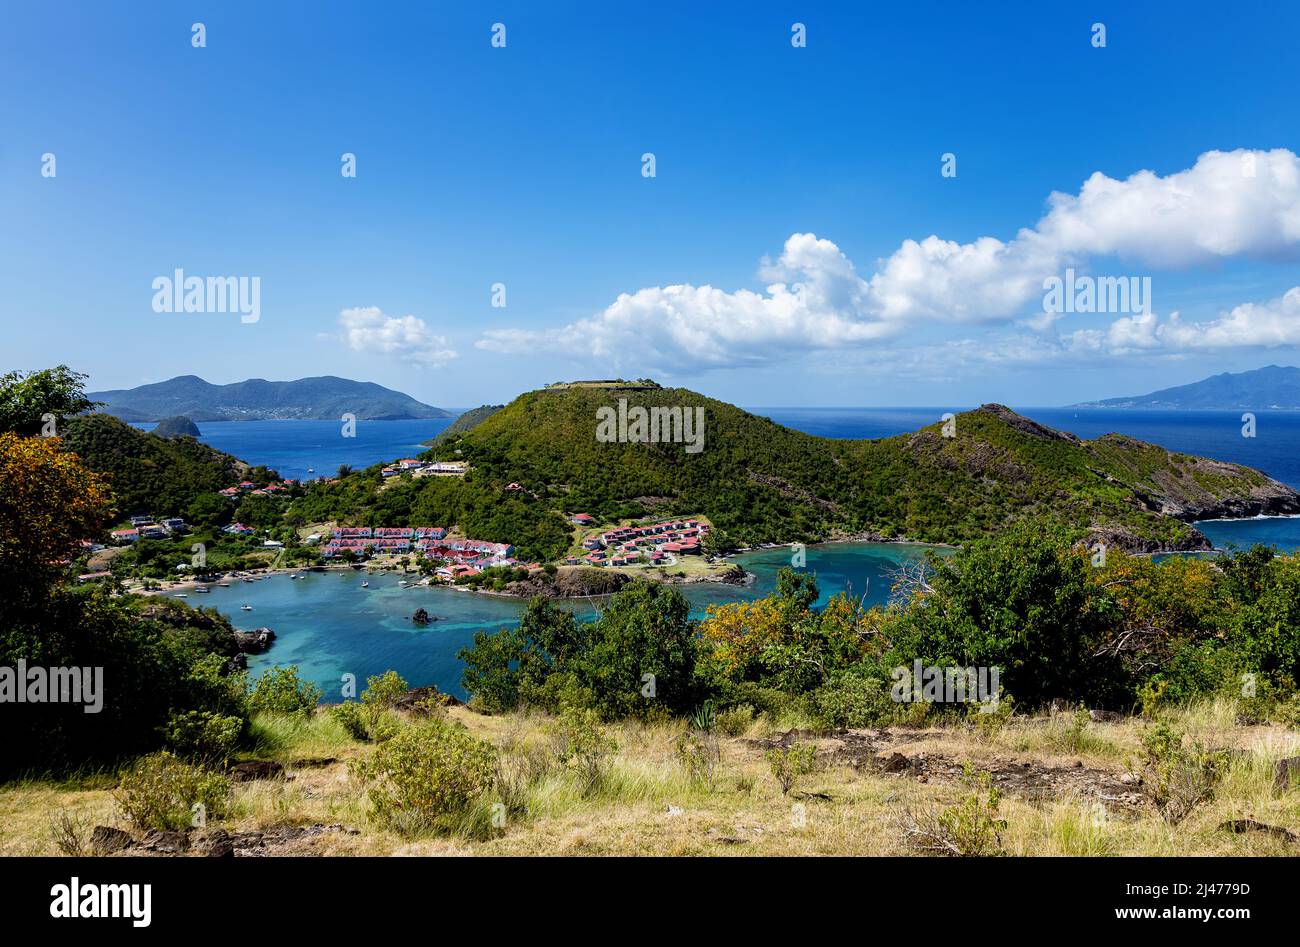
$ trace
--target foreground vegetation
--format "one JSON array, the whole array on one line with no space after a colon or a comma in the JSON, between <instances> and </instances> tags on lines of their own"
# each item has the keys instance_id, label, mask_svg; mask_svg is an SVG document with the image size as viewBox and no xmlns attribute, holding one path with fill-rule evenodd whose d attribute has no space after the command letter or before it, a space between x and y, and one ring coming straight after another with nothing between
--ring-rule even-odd
<instances>
[{"instance_id":1,"label":"foreground vegetation","mask_svg":"<svg viewBox=\"0 0 1300 947\"><path fill-rule=\"evenodd\" d=\"M517 628L478 636L462 654L468 707L390 673L370 679L358 699L328 709L295 668L275 668L251 683L239 667L231 624L215 613L68 583L81 543L117 516L113 484L54 436L39 436L40 400L21 379L0 396L0 666L102 667L110 688L101 713L85 714L79 704L6 704L0 795L0 852L85 852L96 824L100 850L149 851L497 852L1012 853L1285 853L1297 845L1299 761L1293 779L1279 765L1296 754L1300 721L1300 558L1259 547L1214 559L1153 560L1078 548L1076 527L1051 516L1023 521L896 576L892 602L873 609L844 593L819 608L816 575L784 569L767 599L718 607L696 622L676 588L644 581L628 582L585 623L541 598L532 601ZM492 509L490 461L479 477L386 487L365 502L448 506L434 521L473 515L504 529L518 516L558 519L539 490ZM912 666L998 670L997 690L972 699L903 700L891 686ZM344 477L333 488L293 499L295 507L364 495L364 480ZM1151 459L1144 448L1124 462Z\"/></svg>"},{"instance_id":2,"label":"foreground vegetation","mask_svg":"<svg viewBox=\"0 0 1300 947\"><path fill-rule=\"evenodd\" d=\"M799 736L815 755L810 771L797 776L787 794L774 773L769 749L795 720L756 719L734 737L715 729L716 756L706 770L691 765L681 746L699 733L686 721L627 721L601 728L606 743L594 753L595 780L560 719L534 711L486 717L455 707L435 729L448 728L488 749L490 788L443 818L424 822L377 809L364 773L384 745L356 741L323 709L308 717L263 713L253 718L260 758L281 762L286 769L272 778L232 783L222 816L189 831L191 853L204 851L205 841L229 832L237 854L802 855L1008 854L1013 855L1296 855L1297 844L1267 830L1232 831L1243 820L1276 827L1300 825L1300 789L1277 792L1271 775L1277 759L1300 752L1300 735L1276 727L1237 725L1239 709L1228 699L1169 712L1167 720L1191 739L1234 751L1213 796L1176 823L1164 818L1139 784L1132 787L1135 801L1110 801L1087 780L1121 780L1142 763L1145 721L1088 724L1078 737L1071 716L1013 719L988 736L955 724L893 731L900 756L924 762L922 771L889 772L886 764L844 754L843 734ZM141 841L145 832L125 815L115 773L102 771L53 782L14 783L0 789L0 855L23 855L89 850L94 825L119 826ZM1085 773L1072 789L1041 792L1011 780L1009 773ZM408 731L431 726L424 716L394 713Z\"/></svg>"}]
</instances>

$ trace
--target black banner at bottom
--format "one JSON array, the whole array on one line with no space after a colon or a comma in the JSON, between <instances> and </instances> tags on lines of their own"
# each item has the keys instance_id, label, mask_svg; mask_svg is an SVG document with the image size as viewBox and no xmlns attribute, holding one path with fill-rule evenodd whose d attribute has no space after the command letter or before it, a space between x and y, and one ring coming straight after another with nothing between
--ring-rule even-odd
<instances>
[{"instance_id":1,"label":"black banner at bottom","mask_svg":"<svg viewBox=\"0 0 1300 947\"><path fill-rule=\"evenodd\" d=\"M781 909L793 920L806 911L844 910L848 917L869 909L872 929L914 930L927 917L1048 915L1064 930L1198 924L1225 931L1259 921L1279 923L1294 915L1294 887L1279 864L1254 859L774 859L676 859L184 858L18 859L0 859L0 905L8 922L78 930L105 929L129 936L211 929L209 925L268 933L334 932L380 920L389 925L460 916L490 926L494 934L517 927L530 933L561 904L578 911L572 921L656 925L655 916L712 906L691 925L708 926L707 914L732 933L751 924L760 929Z\"/></svg>"}]
</instances>

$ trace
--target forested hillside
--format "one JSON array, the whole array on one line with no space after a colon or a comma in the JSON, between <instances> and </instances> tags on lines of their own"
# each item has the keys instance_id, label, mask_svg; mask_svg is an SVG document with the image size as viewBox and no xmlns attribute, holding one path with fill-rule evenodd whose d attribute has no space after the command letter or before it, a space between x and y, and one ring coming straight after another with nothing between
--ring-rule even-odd
<instances>
[{"instance_id":1,"label":"forested hillside","mask_svg":"<svg viewBox=\"0 0 1300 947\"><path fill-rule=\"evenodd\" d=\"M104 474L114 494L119 514L183 515L198 497L233 485L249 477L259 478L264 483L272 474L267 470L254 471L236 458L201 443L190 437L162 437L141 431L109 415L93 414L65 420L61 433L65 447L76 454L88 468Z\"/></svg>"},{"instance_id":2,"label":"forested hillside","mask_svg":"<svg viewBox=\"0 0 1300 947\"><path fill-rule=\"evenodd\" d=\"M1183 519L1222 513L1300 512L1300 495L1250 468L1180 455L1129 438L1109 437L1091 443L1044 427L995 404L956 416L946 434L941 420L915 433L873 441L830 440L807 435L682 388L622 392L572 388L527 393L465 433L447 438L432 451L433 456L468 460L481 479L519 483L558 510L583 511L609 519L654 510L703 514L738 542L813 540L855 534L959 544L1022 520L1043 517L1071 529L1079 538L1091 533L1133 549L1203 548L1207 541ZM617 404L621 396L634 406L704 408L703 450L691 454L679 443L604 443L595 438L598 408Z\"/></svg>"}]
</instances>

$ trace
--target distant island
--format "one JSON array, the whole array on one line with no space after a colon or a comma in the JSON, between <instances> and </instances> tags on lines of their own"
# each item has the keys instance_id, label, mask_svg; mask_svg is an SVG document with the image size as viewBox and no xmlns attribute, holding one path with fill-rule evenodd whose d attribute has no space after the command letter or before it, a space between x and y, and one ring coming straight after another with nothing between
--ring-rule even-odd
<instances>
[{"instance_id":1,"label":"distant island","mask_svg":"<svg viewBox=\"0 0 1300 947\"><path fill-rule=\"evenodd\" d=\"M1160 390L1144 395L1113 398L1077 404L1072 407L1210 409L1300 409L1300 368L1271 365L1260 369L1237 373L1223 373L1189 384Z\"/></svg>"},{"instance_id":2,"label":"distant island","mask_svg":"<svg viewBox=\"0 0 1300 947\"><path fill-rule=\"evenodd\" d=\"M196 438L200 436L201 432L193 420L185 416L173 416L162 420L150 433L162 437L192 436Z\"/></svg>"},{"instance_id":3,"label":"distant island","mask_svg":"<svg viewBox=\"0 0 1300 947\"><path fill-rule=\"evenodd\" d=\"M129 422L150 422L181 416L195 421L340 419L344 414L352 414L359 420L400 420L456 417L455 413L420 402L409 396L373 383L359 382L334 376L322 376L289 381L250 380L217 386L191 374L136 388L90 392L87 397L101 404L99 410Z\"/></svg>"}]
</instances>

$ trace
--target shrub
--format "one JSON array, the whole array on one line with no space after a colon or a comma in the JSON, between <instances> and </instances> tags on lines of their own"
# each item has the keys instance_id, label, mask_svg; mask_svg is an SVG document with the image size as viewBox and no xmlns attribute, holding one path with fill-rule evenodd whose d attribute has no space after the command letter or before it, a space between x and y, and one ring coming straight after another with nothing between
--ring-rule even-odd
<instances>
[{"instance_id":1,"label":"shrub","mask_svg":"<svg viewBox=\"0 0 1300 947\"><path fill-rule=\"evenodd\" d=\"M589 708L567 708L550 728L557 741L557 757L560 763L576 770L580 776L584 793L591 793L603 782L609 758L618 748L618 743L608 735L600 724L600 714Z\"/></svg>"},{"instance_id":2,"label":"shrub","mask_svg":"<svg viewBox=\"0 0 1300 947\"><path fill-rule=\"evenodd\" d=\"M495 751L492 746L445 722L438 720L405 727L379 745L369 759L353 762L353 773L369 783L368 795L375 820L404 834L412 834L430 828L449 828L458 816L463 815L477 798L492 787L495 771Z\"/></svg>"},{"instance_id":3,"label":"shrub","mask_svg":"<svg viewBox=\"0 0 1300 947\"><path fill-rule=\"evenodd\" d=\"M1288 700L1279 702L1276 708L1270 716L1275 722L1292 730L1300 730L1300 694L1293 694Z\"/></svg>"},{"instance_id":4,"label":"shrub","mask_svg":"<svg viewBox=\"0 0 1300 947\"><path fill-rule=\"evenodd\" d=\"M720 750L717 739L711 732L699 729L688 729L679 736L675 743L675 752L690 781L711 790L714 786L716 769L721 757Z\"/></svg>"},{"instance_id":5,"label":"shrub","mask_svg":"<svg viewBox=\"0 0 1300 947\"><path fill-rule=\"evenodd\" d=\"M1143 748L1141 767L1143 789L1163 818L1171 824L1178 824L1198 806L1213 799L1217 785L1222 777L1224 760L1222 753L1207 750L1199 741L1185 742L1182 732L1162 721L1145 729L1141 737Z\"/></svg>"},{"instance_id":6,"label":"shrub","mask_svg":"<svg viewBox=\"0 0 1300 947\"><path fill-rule=\"evenodd\" d=\"M331 706L329 712L348 734L353 739L364 742L370 739L369 719L365 709L356 701L347 701L341 704Z\"/></svg>"},{"instance_id":7,"label":"shrub","mask_svg":"<svg viewBox=\"0 0 1300 947\"><path fill-rule=\"evenodd\" d=\"M285 667L276 665L262 674L255 683L249 699L250 711L271 711L289 714L309 715L323 696L321 690L314 684L300 680L296 664Z\"/></svg>"},{"instance_id":8,"label":"shrub","mask_svg":"<svg viewBox=\"0 0 1300 947\"><path fill-rule=\"evenodd\" d=\"M165 751L140 758L122 778L114 796L125 817L140 829L182 830L199 823L195 817L219 819L226 814L230 796L230 785L225 776L181 760Z\"/></svg>"},{"instance_id":9,"label":"shrub","mask_svg":"<svg viewBox=\"0 0 1300 947\"><path fill-rule=\"evenodd\" d=\"M49 829L51 840L63 855L71 857L85 857L88 853L88 825L83 819L70 813L65 809L61 809L51 817Z\"/></svg>"},{"instance_id":10,"label":"shrub","mask_svg":"<svg viewBox=\"0 0 1300 947\"><path fill-rule=\"evenodd\" d=\"M214 762L223 762L230 756L243 730L244 720L238 717L223 715L208 711L192 710L172 714L164 730L166 744L179 756Z\"/></svg>"},{"instance_id":11,"label":"shrub","mask_svg":"<svg viewBox=\"0 0 1300 947\"><path fill-rule=\"evenodd\" d=\"M812 693L811 698L813 711L820 723L829 728L860 728L874 726L891 718L896 708L884 680L853 672L843 672L836 675Z\"/></svg>"},{"instance_id":12,"label":"shrub","mask_svg":"<svg viewBox=\"0 0 1300 947\"><path fill-rule=\"evenodd\" d=\"M988 772L975 773L967 763L963 776L963 782L969 791L960 803L940 811L928 810L919 813L904 811L901 820L907 840L915 848L921 851L953 856L982 857L1002 854L1001 833L1006 827L1006 822L998 817L1001 795Z\"/></svg>"},{"instance_id":13,"label":"shrub","mask_svg":"<svg viewBox=\"0 0 1300 947\"><path fill-rule=\"evenodd\" d=\"M366 689L361 693L361 701L368 706L381 709L391 709L410 691L409 684L395 671L390 669L381 675L368 677Z\"/></svg>"},{"instance_id":14,"label":"shrub","mask_svg":"<svg viewBox=\"0 0 1300 947\"><path fill-rule=\"evenodd\" d=\"M793 743L787 747L779 747L769 750L765 755L773 774L781 788L783 795L788 795L799 776L812 772L816 762L816 746L810 743Z\"/></svg>"},{"instance_id":15,"label":"shrub","mask_svg":"<svg viewBox=\"0 0 1300 947\"><path fill-rule=\"evenodd\" d=\"M986 704L967 716L967 720L974 728L979 739L986 742L993 740L1006 726L1014 716L1014 701L1010 695L1002 694L995 703Z\"/></svg>"},{"instance_id":16,"label":"shrub","mask_svg":"<svg viewBox=\"0 0 1300 947\"><path fill-rule=\"evenodd\" d=\"M716 726L724 734L731 737L739 736L748 731L754 720L754 707L746 702L734 706L718 714Z\"/></svg>"}]
</instances>

